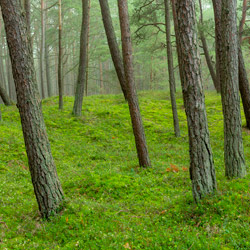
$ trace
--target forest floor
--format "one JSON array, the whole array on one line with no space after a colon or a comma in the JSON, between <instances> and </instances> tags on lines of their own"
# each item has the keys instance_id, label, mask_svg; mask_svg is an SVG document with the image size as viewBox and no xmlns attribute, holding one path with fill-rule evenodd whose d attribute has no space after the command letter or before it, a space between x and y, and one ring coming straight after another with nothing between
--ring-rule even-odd
<instances>
[{"instance_id":1,"label":"forest floor","mask_svg":"<svg viewBox=\"0 0 250 250\"><path fill-rule=\"evenodd\" d=\"M223 120L219 95L212 93L206 93L207 112L218 185L218 192L213 196L209 196L197 205L193 201L188 169L189 163L189 152L186 119L181 94L176 95L179 114L181 133L180 139L174 136L170 101L168 92L143 92L139 94L141 111L143 118L152 166L149 170L139 168L127 105L121 95L95 96L84 98L82 119L71 116L73 97L65 97L65 110L58 111L58 99L53 97L43 101L43 110L53 154L59 175L65 194L65 209L58 215L47 221L40 219L30 178L19 116L16 107L1 107L3 119L0 126L0 249L161 249L250 249L250 182L249 175L245 179L227 180L224 176L223 151ZM250 131L243 130L246 161L248 167L250 162Z\"/></svg>"}]
</instances>

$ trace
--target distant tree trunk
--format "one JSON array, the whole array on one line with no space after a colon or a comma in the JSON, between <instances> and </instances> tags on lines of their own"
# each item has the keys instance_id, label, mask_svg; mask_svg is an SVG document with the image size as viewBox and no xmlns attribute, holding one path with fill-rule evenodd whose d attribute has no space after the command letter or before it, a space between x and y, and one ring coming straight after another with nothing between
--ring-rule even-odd
<instances>
[{"instance_id":1,"label":"distant tree trunk","mask_svg":"<svg viewBox=\"0 0 250 250\"><path fill-rule=\"evenodd\" d=\"M86 72L87 52L87 46L88 26L88 1L90 0L82 0L82 23L80 39L80 51L79 66L78 77L75 96L75 100L73 110L73 114L76 116L81 116L82 109L82 105L84 93L84 89L86 77Z\"/></svg>"},{"instance_id":2,"label":"distant tree trunk","mask_svg":"<svg viewBox=\"0 0 250 250\"><path fill-rule=\"evenodd\" d=\"M103 96L104 93L104 89L103 78L103 67L100 57L99 59L99 71L100 75L99 73L100 77L100 92Z\"/></svg>"},{"instance_id":3,"label":"distant tree trunk","mask_svg":"<svg viewBox=\"0 0 250 250\"><path fill-rule=\"evenodd\" d=\"M174 73L173 58L171 40L171 24L170 19L169 4L169 0L164 0L165 8L165 13L166 33L167 51L168 63L169 81L170 91L171 101L173 117L174 125L175 136L178 137L180 136L180 132L178 116L176 103L175 92L175 78Z\"/></svg>"},{"instance_id":4,"label":"distant tree trunk","mask_svg":"<svg viewBox=\"0 0 250 250\"><path fill-rule=\"evenodd\" d=\"M10 57L8 53L6 67L8 80L9 94L10 99L15 100L16 100L16 94L14 81L12 71L10 59Z\"/></svg>"},{"instance_id":5,"label":"distant tree trunk","mask_svg":"<svg viewBox=\"0 0 250 250\"><path fill-rule=\"evenodd\" d=\"M222 55L221 54L222 39L221 36L221 0L212 0L213 4L214 13L215 27L215 40L216 58L216 74L218 86L218 91L221 92L221 85L220 68Z\"/></svg>"},{"instance_id":6,"label":"distant tree trunk","mask_svg":"<svg viewBox=\"0 0 250 250\"><path fill-rule=\"evenodd\" d=\"M197 202L209 193L213 193L216 189L216 181L214 165L210 142L204 96L202 82L201 72L200 57L198 49L198 45L196 29L195 4L195 0L178 0L175 2L176 6L176 10L178 30L178 35L180 48L178 50L180 62L179 61L182 81L182 86L185 109L187 117L189 136L190 158L190 175L192 182L193 196L195 201Z\"/></svg>"},{"instance_id":7,"label":"distant tree trunk","mask_svg":"<svg viewBox=\"0 0 250 250\"><path fill-rule=\"evenodd\" d=\"M6 106L9 106L13 104L13 102L8 95L7 91L3 88L5 87L2 87L0 83L0 98L1 97L3 101Z\"/></svg>"},{"instance_id":8,"label":"distant tree trunk","mask_svg":"<svg viewBox=\"0 0 250 250\"><path fill-rule=\"evenodd\" d=\"M44 22L45 18L44 4L44 0L41 0L41 37L40 54L40 76L42 92L42 98L43 100L46 96L45 89L45 85L44 68L45 68L44 66L45 56L44 58L45 52L45 26Z\"/></svg>"},{"instance_id":9,"label":"distant tree trunk","mask_svg":"<svg viewBox=\"0 0 250 250\"><path fill-rule=\"evenodd\" d=\"M123 60L121 55L116 37L115 31L113 25L109 7L108 0L99 0L102 14L103 22L106 33L108 43L111 55L113 61L117 76L119 80L121 87L123 93L126 100L127 100L127 86L126 79L124 71Z\"/></svg>"},{"instance_id":10,"label":"distant tree trunk","mask_svg":"<svg viewBox=\"0 0 250 250\"><path fill-rule=\"evenodd\" d=\"M86 71L86 80L85 95L88 96L88 90L89 74L89 66L90 50L90 14L91 4L91 0L89 0L88 15L88 29L87 34L88 32L87 37L87 54Z\"/></svg>"},{"instance_id":11,"label":"distant tree trunk","mask_svg":"<svg viewBox=\"0 0 250 250\"><path fill-rule=\"evenodd\" d=\"M46 36L46 31L45 33L45 54L46 70L46 77L47 85L48 95L50 98L53 94L52 93L52 86L50 70L50 65L49 50L49 46ZM43 10L45 11L45 22L44 20L45 29L47 29L48 25L48 16L47 9ZM47 7L45 3L45 8Z\"/></svg>"},{"instance_id":12,"label":"distant tree trunk","mask_svg":"<svg viewBox=\"0 0 250 250\"><path fill-rule=\"evenodd\" d=\"M206 40L202 27L200 27L199 30L199 32L202 44L203 49L207 64L212 80L215 88L218 94L220 91L219 84L217 80L218 80L216 74L216 73L213 66L210 55L209 56L209 51ZM203 18L202 5L201 0L199 0L200 12L200 25L203 25Z\"/></svg>"},{"instance_id":13,"label":"distant tree trunk","mask_svg":"<svg viewBox=\"0 0 250 250\"><path fill-rule=\"evenodd\" d=\"M12 64L13 74L15 82L17 94L17 105L20 113L23 132L32 180L35 193L41 214L44 217L48 217L58 211L63 199L63 193L57 174L53 160L41 108L41 101L38 93L36 81L30 41L27 38L27 32L24 17L21 12L20 0L0 0L0 3L2 10L6 33Z\"/></svg>"},{"instance_id":14,"label":"distant tree trunk","mask_svg":"<svg viewBox=\"0 0 250 250\"><path fill-rule=\"evenodd\" d=\"M128 7L127 0L118 0L119 15L121 31L122 46L123 56L123 62L125 75L127 84L126 88L127 92L127 96L133 129L139 162L140 166L147 167L151 165L149 159L144 130L140 113L138 99L136 93L134 77L133 72L133 67L132 48L130 30L128 11Z\"/></svg>"},{"instance_id":15,"label":"distant tree trunk","mask_svg":"<svg viewBox=\"0 0 250 250\"><path fill-rule=\"evenodd\" d=\"M59 109L63 110L63 99L64 89L62 77L62 7L61 0L58 1L59 11L59 24L58 41L58 81L59 99Z\"/></svg>"},{"instance_id":16,"label":"distant tree trunk","mask_svg":"<svg viewBox=\"0 0 250 250\"><path fill-rule=\"evenodd\" d=\"M238 177L242 177L246 175L246 170L242 138L239 91L238 58L239 47L238 43L237 20L236 14L237 0L222 0L221 19L221 37L222 45L221 49L222 55L220 68L221 80L221 90L224 121L224 152L226 172L226 176L229 178Z\"/></svg>"}]
</instances>

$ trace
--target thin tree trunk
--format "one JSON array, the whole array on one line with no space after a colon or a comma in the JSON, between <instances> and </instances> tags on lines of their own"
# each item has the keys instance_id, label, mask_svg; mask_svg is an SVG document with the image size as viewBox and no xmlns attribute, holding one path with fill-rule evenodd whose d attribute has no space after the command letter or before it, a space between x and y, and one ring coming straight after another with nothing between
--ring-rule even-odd
<instances>
[{"instance_id":1,"label":"thin tree trunk","mask_svg":"<svg viewBox=\"0 0 250 250\"><path fill-rule=\"evenodd\" d=\"M58 81L59 99L59 109L63 110L63 100L64 88L62 78L62 7L61 0L58 1L59 11L59 24L58 41Z\"/></svg>"},{"instance_id":2,"label":"thin tree trunk","mask_svg":"<svg viewBox=\"0 0 250 250\"><path fill-rule=\"evenodd\" d=\"M202 27L200 27L199 30L199 32L202 44L203 49L207 64L212 80L215 88L218 93L220 92L219 84L217 80L216 73L213 66L209 52L205 36ZM200 12L200 25L203 25L203 18L202 5L201 0L199 0Z\"/></svg>"},{"instance_id":3,"label":"thin tree trunk","mask_svg":"<svg viewBox=\"0 0 250 250\"><path fill-rule=\"evenodd\" d=\"M216 189L216 181L214 165L210 142L204 96L202 82L200 57L198 49L197 33L196 29L195 4L195 0L175 0L176 14L176 20L178 35L178 44L180 47L178 50L181 75L182 88L185 108L188 124L190 155L190 175L192 182L192 187L194 200L197 202L208 194L213 193Z\"/></svg>"},{"instance_id":4,"label":"thin tree trunk","mask_svg":"<svg viewBox=\"0 0 250 250\"><path fill-rule=\"evenodd\" d=\"M50 70L50 62L49 47L48 40L46 34L46 30L45 33L45 56L46 76L47 88L48 92L48 96L51 97L52 95L52 86ZM45 18L44 22L45 30L47 29L48 25L48 13L46 7L47 7L45 2Z\"/></svg>"},{"instance_id":5,"label":"thin tree trunk","mask_svg":"<svg viewBox=\"0 0 250 250\"><path fill-rule=\"evenodd\" d=\"M119 15L121 31L122 46L123 56L123 63L127 86L126 85L128 104L129 104L129 108L133 129L139 162L140 166L147 167L151 165L149 157L148 152L144 130L140 113L138 99L136 93L133 71L132 45L131 40L129 20L128 11L128 7L127 0L118 0Z\"/></svg>"},{"instance_id":6,"label":"thin tree trunk","mask_svg":"<svg viewBox=\"0 0 250 250\"><path fill-rule=\"evenodd\" d=\"M17 94L17 104L20 114L23 132L32 180L36 197L42 217L48 217L57 212L61 205L63 198L63 192L59 181L51 152L49 141L47 135L41 108L41 101L38 93L35 75L34 64L32 54L31 44L26 35L27 31L24 17L21 12L20 0L0 0L3 16L12 65Z\"/></svg>"},{"instance_id":7,"label":"thin tree trunk","mask_svg":"<svg viewBox=\"0 0 250 250\"><path fill-rule=\"evenodd\" d=\"M87 38L87 54L86 71L86 80L85 95L88 96L88 90L89 74L89 66L90 50L90 14L91 4L91 0L89 0L88 15L88 29L87 33L88 31Z\"/></svg>"},{"instance_id":8,"label":"thin tree trunk","mask_svg":"<svg viewBox=\"0 0 250 250\"><path fill-rule=\"evenodd\" d=\"M238 177L242 177L246 175L246 170L243 146L241 124L240 106L239 87L239 72L238 57L239 47L238 43L237 20L236 14L237 0L222 0L221 18L221 34L222 48L221 46L222 57L220 66L221 82L221 91L224 121L224 153L226 172L226 176L229 178Z\"/></svg>"},{"instance_id":9,"label":"thin tree trunk","mask_svg":"<svg viewBox=\"0 0 250 250\"><path fill-rule=\"evenodd\" d=\"M109 7L108 0L99 0L102 14L103 22L106 33L109 48L114 65L116 72L118 78L121 86L122 91L126 100L127 100L127 86L126 79L124 71L123 60L121 55L116 37L115 31L113 25Z\"/></svg>"},{"instance_id":10,"label":"thin tree trunk","mask_svg":"<svg viewBox=\"0 0 250 250\"><path fill-rule=\"evenodd\" d=\"M100 57L99 59L99 69L100 83L100 92L103 96L104 93L104 89L103 78L103 67Z\"/></svg>"},{"instance_id":11,"label":"thin tree trunk","mask_svg":"<svg viewBox=\"0 0 250 250\"><path fill-rule=\"evenodd\" d=\"M82 23L80 39L80 53L79 64L78 77L76 91L75 96L75 100L73 110L73 114L77 116L81 116L82 110L82 105L84 93L84 89L86 77L86 73L87 53L87 46L88 26L88 1L90 0L82 0Z\"/></svg>"},{"instance_id":12,"label":"thin tree trunk","mask_svg":"<svg viewBox=\"0 0 250 250\"><path fill-rule=\"evenodd\" d=\"M44 68L45 68L44 66L45 56L44 58L45 52L45 26L44 22L45 18L45 13L44 8L45 10L44 0L41 0L41 38L40 55L40 76L42 92L42 98L43 100L46 96L45 89L45 85Z\"/></svg>"},{"instance_id":13,"label":"thin tree trunk","mask_svg":"<svg viewBox=\"0 0 250 250\"><path fill-rule=\"evenodd\" d=\"M171 24L170 19L169 4L169 0L164 0L165 8L165 14L166 32L167 52L168 62L169 82L170 89L171 103L173 116L174 126L175 136L178 137L180 136L179 120L178 117L176 102L175 93L175 78L174 73L173 58L171 40Z\"/></svg>"}]
</instances>

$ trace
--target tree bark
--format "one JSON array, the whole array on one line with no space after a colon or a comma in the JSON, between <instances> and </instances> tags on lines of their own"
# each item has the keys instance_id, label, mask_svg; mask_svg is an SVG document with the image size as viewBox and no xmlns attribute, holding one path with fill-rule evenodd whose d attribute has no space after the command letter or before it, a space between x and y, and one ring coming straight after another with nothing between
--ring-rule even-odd
<instances>
[{"instance_id":1,"label":"tree bark","mask_svg":"<svg viewBox=\"0 0 250 250\"><path fill-rule=\"evenodd\" d=\"M216 189L216 179L213 159L208 128L203 89L202 83L200 59L198 48L197 34L196 29L195 4L195 0L180 0L175 1L176 7L176 14L178 29L179 47L178 51L181 62L179 63L181 72L183 96L188 125L190 154L190 175L192 182L192 187L194 200L197 202L209 193L213 193Z\"/></svg>"},{"instance_id":2,"label":"tree bark","mask_svg":"<svg viewBox=\"0 0 250 250\"><path fill-rule=\"evenodd\" d=\"M111 55L113 61L117 76L119 80L121 87L123 93L126 100L127 100L127 92L126 79L124 71L123 61L119 48L117 41L116 36L111 17L109 5L107 0L99 0L102 14L103 22L106 34L109 47Z\"/></svg>"},{"instance_id":3,"label":"tree bark","mask_svg":"<svg viewBox=\"0 0 250 250\"><path fill-rule=\"evenodd\" d=\"M88 1L90 0L82 0L82 23L80 39L80 53L79 64L78 77L76 89L74 106L73 110L73 114L76 116L81 116L82 109L82 105L84 93L84 89L86 77L86 73L87 53L87 46L88 26Z\"/></svg>"},{"instance_id":4,"label":"tree bark","mask_svg":"<svg viewBox=\"0 0 250 250\"><path fill-rule=\"evenodd\" d=\"M24 0L24 2L25 16L27 28L27 32L30 39L31 39L31 25L30 10L30 0Z\"/></svg>"},{"instance_id":5,"label":"tree bark","mask_svg":"<svg viewBox=\"0 0 250 250\"><path fill-rule=\"evenodd\" d=\"M58 81L59 99L59 109L62 110L63 108L63 99L64 89L62 77L62 9L61 11L62 7L61 0L59 0L58 3L59 9L58 7L59 13L59 24L58 41Z\"/></svg>"},{"instance_id":6,"label":"tree bark","mask_svg":"<svg viewBox=\"0 0 250 250\"><path fill-rule=\"evenodd\" d=\"M32 180L36 197L42 217L48 217L57 212L61 205L63 198L63 193L57 174L53 160L41 108L41 101L38 93L35 75L34 64L32 54L31 44L27 36L27 31L24 17L21 12L20 0L0 0L8 44L11 58L13 73L17 94L17 106L20 113L23 132Z\"/></svg>"},{"instance_id":7,"label":"tree bark","mask_svg":"<svg viewBox=\"0 0 250 250\"><path fill-rule=\"evenodd\" d=\"M165 13L166 33L167 52L168 64L169 80L170 92L171 102L173 117L174 126L175 136L178 137L180 136L179 120L178 117L176 101L175 94L175 78L174 73L173 58L171 40L171 24L170 19L169 4L169 0L164 0L165 8Z\"/></svg>"},{"instance_id":8,"label":"tree bark","mask_svg":"<svg viewBox=\"0 0 250 250\"><path fill-rule=\"evenodd\" d=\"M118 0L119 17L120 21L121 33L122 44L123 60L124 69L126 80L127 85L126 85L128 104L129 104L129 108L133 129L139 162L139 165L143 167L147 167L151 165L149 157L148 152L144 130L140 113L138 99L136 93L133 71L132 45L131 40L129 20L128 11L128 7L127 0Z\"/></svg>"},{"instance_id":9,"label":"tree bark","mask_svg":"<svg viewBox=\"0 0 250 250\"><path fill-rule=\"evenodd\" d=\"M222 45L221 49L222 55L220 67L221 81L221 91L224 121L224 152L226 175L229 178L238 177L242 177L246 175L246 170L243 146L241 124L240 106L239 87L239 78L238 57L239 47L238 43L237 20L236 14L237 0L222 0L221 19L221 37Z\"/></svg>"}]
</instances>

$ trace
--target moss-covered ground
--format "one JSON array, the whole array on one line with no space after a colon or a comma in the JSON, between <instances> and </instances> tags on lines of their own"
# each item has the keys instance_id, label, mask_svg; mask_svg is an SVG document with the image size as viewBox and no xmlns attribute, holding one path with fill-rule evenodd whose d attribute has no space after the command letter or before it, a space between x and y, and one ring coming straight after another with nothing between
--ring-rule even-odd
<instances>
[{"instance_id":1,"label":"moss-covered ground","mask_svg":"<svg viewBox=\"0 0 250 250\"><path fill-rule=\"evenodd\" d=\"M139 94L140 104L152 166L150 169L139 169L128 109L121 95L95 96L84 98L82 118L76 118L71 115L73 98L65 96L65 110L58 111L58 99L54 97L47 99L43 102L43 110L53 154L59 175L65 194L65 209L49 221L45 221L40 218L30 178L18 111L15 107L1 107L3 120L0 124L0 249L161 249L250 249L250 185L249 174L245 179L227 180L224 176L223 149L223 121L220 97L214 93L206 93L206 104L218 185L218 192L213 196L207 197L197 206L193 201L188 169L189 163L189 152L186 119L181 94L177 95L181 134L181 138L174 138L170 100L168 92L144 92ZM250 159L250 132L243 128L246 163L249 167Z\"/></svg>"}]
</instances>

